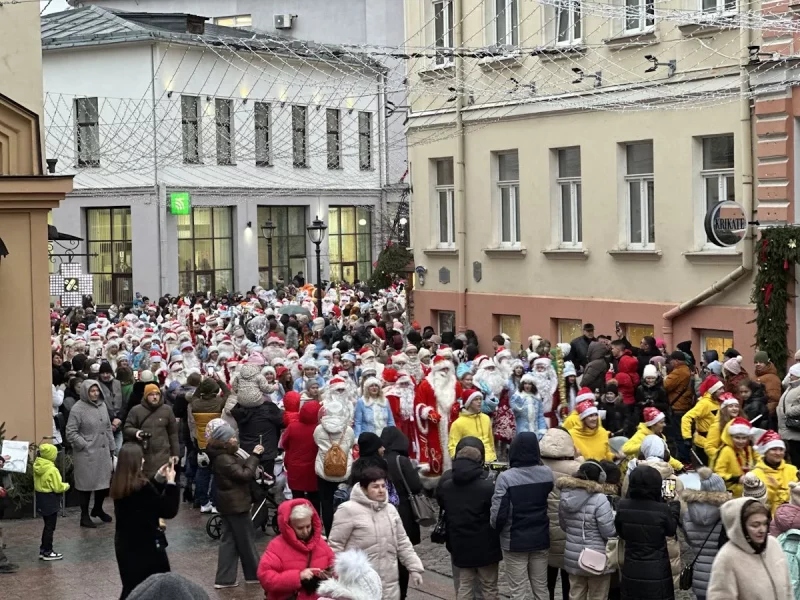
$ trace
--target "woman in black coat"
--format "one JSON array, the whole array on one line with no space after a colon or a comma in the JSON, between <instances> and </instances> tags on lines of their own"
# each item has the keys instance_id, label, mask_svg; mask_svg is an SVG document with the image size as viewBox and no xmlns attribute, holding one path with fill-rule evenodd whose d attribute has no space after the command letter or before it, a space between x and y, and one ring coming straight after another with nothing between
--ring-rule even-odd
<instances>
[{"instance_id":1,"label":"woman in black coat","mask_svg":"<svg viewBox=\"0 0 800 600\"><path fill-rule=\"evenodd\" d=\"M625 544L624 565L621 571L621 600L674 600L674 588L666 538L675 536L680 508L679 502L665 503L662 497L662 479L659 471L648 465L639 465L629 476L628 496L619 502L615 523L618 536Z\"/></svg>"},{"instance_id":2,"label":"woman in black coat","mask_svg":"<svg viewBox=\"0 0 800 600\"><path fill-rule=\"evenodd\" d=\"M420 527L414 516L408 493L415 494L421 493L423 488L417 471L408 457L409 440L399 428L393 426L383 427L380 437L385 449L384 458L388 466L389 479L396 489L399 499L397 509L407 535L413 545L419 544L421 540ZM406 598L408 588L409 574L406 568L398 562L401 599Z\"/></svg>"},{"instance_id":3,"label":"woman in black coat","mask_svg":"<svg viewBox=\"0 0 800 600\"><path fill-rule=\"evenodd\" d=\"M124 600L139 584L153 574L169 572L170 566L166 551L166 538L159 522L159 518L170 519L177 515L180 501L180 491L175 482L175 470L170 462L160 468L152 481L146 478L142 470L144 458L140 444L126 443L120 451L117 468L111 486L111 495L114 500L116 521L115 549L122 585L120 600Z\"/></svg>"}]
</instances>

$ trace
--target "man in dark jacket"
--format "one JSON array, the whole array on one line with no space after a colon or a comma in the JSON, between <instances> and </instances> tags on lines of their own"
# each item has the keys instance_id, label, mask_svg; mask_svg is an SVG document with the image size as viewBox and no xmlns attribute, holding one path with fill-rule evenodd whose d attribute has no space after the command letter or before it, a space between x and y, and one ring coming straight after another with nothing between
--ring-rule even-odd
<instances>
[{"instance_id":1,"label":"man in dark jacket","mask_svg":"<svg viewBox=\"0 0 800 600\"><path fill-rule=\"evenodd\" d=\"M250 454L257 445L263 446L264 450L260 458L261 465L267 474L273 475L275 460L278 453L278 445L281 428L283 427L283 412L274 402L265 400L263 396L254 405L244 406L237 404L231 411L231 415L236 421L239 431L240 447Z\"/></svg>"},{"instance_id":2,"label":"man in dark jacket","mask_svg":"<svg viewBox=\"0 0 800 600\"><path fill-rule=\"evenodd\" d=\"M497 480L491 508L491 525L499 532L510 596L514 600L521 600L528 597L527 589L532 589L535 598L543 598L548 596L547 578L548 554L550 543L547 499L554 486L553 470L542 464L537 435L531 431L518 434L511 443L509 454L510 469L502 473Z\"/></svg>"},{"instance_id":3,"label":"man in dark jacket","mask_svg":"<svg viewBox=\"0 0 800 600\"><path fill-rule=\"evenodd\" d=\"M113 369L109 363L105 361L100 365L98 378L103 394L102 394L108 410L115 441L116 448L115 453L118 454L122 444L122 428L125 406L124 408L122 389L121 383L115 379Z\"/></svg>"},{"instance_id":4,"label":"man in dark jacket","mask_svg":"<svg viewBox=\"0 0 800 600\"><path fill-rule=\"evenodd\" d=\"M587 357L589 346L592 342L597 341L594 335L594 326L590 323L586 323L583 327L583 335L574 339L570 343L570 348L569 359L580 373L586 366L588 362Z\"/></svg>"},{"instance_id":5,"label":"man in dark jacket","mask_svg":"<svg viewBox=\"0 0 800 600\"><path fill-rule=\"evenodd\" d=\"M124 431L125 441L142 443L145 460L143 471L148 479L154 476L160 467L172 459L176 465L179 457L178 426L172 409L164 404L160 389L154 384L148 384L145 388L142 403L129 411L125 424Z\"/></svg>"},{"instance_id":6,"label":"man in dark jacket","mask_svg":"<svg viewBox=\"0 0 800 600\"><path fill-rule=\"evenodd\" d=\"M588 388L593 392L602 394L605 390L605 377L611 361L611 355L609 350L603 342L599 341L590 343L587 355L587 363L584 370L581 385Z\"/></svg>"},{"instance_id":7,"label":"man in dark jacket","mask_svg":"<svg viewBox=\"0 0 800 600\"><path fill-rule=\"evenodd\" d=\"M437 498L445 515L449 548L452 555L453 563L460 569L460 582L457 598L469 598L476 580L486 600L498 599L498 566L503 557L497 532L490 526L490 517L494 487L491 482L482 476L484 472L481 452L474 447L466 446L457 452L453 462L452 477L437 489Z\"/></svg>"}]
</instances>

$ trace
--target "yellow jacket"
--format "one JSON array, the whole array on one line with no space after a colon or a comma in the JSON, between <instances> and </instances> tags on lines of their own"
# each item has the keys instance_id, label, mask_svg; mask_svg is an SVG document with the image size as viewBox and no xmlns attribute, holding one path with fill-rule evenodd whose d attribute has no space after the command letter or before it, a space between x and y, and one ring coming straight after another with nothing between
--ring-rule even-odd
<instances>
[{"instance_id":1,"label":"yellow jacket","mask_svg":"<svg viewBox=\"0 0 800 600\"><path fill-rule=\"evenodd\" d=\"M720 413L718 411L705 439L705 444L704 449L709 461L709 467L713 468L713 464L722 444L720 426Z\"/></svg>"},{"instance_id":2,"label":"yellow jacket","mask_svg":"<svg viewBox=\"0 0 800 600\"><path fill-rule=\"evenodd\" d=\"M638 458L640 449L645 437L649 435L655 435L651 429L643 422L640 422L636 432L622 447L622 452L626 455L628 459L633 458ZM671 456L668 464L676 471L683 471L684 465L677 459ZM659 436L666 442L665 436L663 434Z\"/></svg>"},{"instance_id":3,"label":"yellow jacket","mask_svg":"<svg viewBox=\"0 0 800 600\"><path fill-rule=\"evenodd\" d=\"M715 460L713 471L725 481L727 490L731 492L734 498L742 497L742 486L738 479L732 482L732 479L742 477L746 471L741 467L746 467L748 471L753 469L759 457L753 448L749 446L743 450L735 450L732 439L729 433L729 423L725 428L721 435L722 444Z\"/></svg>"},{"instance_id":4,"label":"yellow jacket","mask_svg":"<svg viewBox=\"0 0 800 600\"><path fill-rule=\"evenodd\" d=\"M582 427L582 422L579 417L577 411L573 410L573 412L566 418L562 424L562 427L568 431L570 431L573 429Z\"/></svg>"},{"instance_id":5,"label":"yellow jacket","mask_svg":"<svg viewBox=\"0 0 800 600\"><path fill-rule=\"evenodd\" d=\"M483 442L485 449L485 462L496 461L496 456L492 431L492 425L490 417L484 413L474 414L470 414L462 412L458 418L454 421L450 429L449 436L448 448L451 458L454 458L457 444L463 437L473 436L479 439Z\"/></svg>"},{"instance_id":6,"label":"yellow jacket","mask_svg":"<svg viewBox=\"0 0 800 600\"><path fill-rule=\"evenodd\" d=\"M782 461L778 468L773 468L766 464L762 458L758 462L755 468L754 473L764 484L767 490L767 498L772 516L774 517L777 507L783 504L788 503L790 499L789 482L793 481L797 481L798 471L797 467Z\"/></svg>"},{"instance_id":7,"label":"yellow jacket","mask_svg":"<svg viewBox=\"0 0 800 600\"><path fill-rule=\"evenodd\" d=\"M603 426L598 423L597 429L593 430L582 427L572 427L569 431L575 446L585 460L613 460L614 455L609 446L609 433Z\"/></svg>"},{"instance_id":8,"label":"yellow jacket","mask_svg":"<svg viewBox=\"0 0 800 600\"><path fill-rule=\"evenodd\" d=\"M683 415L681 422L682 439L688 439L692 437L692 423L695 427L694 442L698 447L705 449L706 440L706 436L700 434L707 434L713 424L714 420L717 416L720 407L720 403L713 399L709 393L705 393L701 398L696 405Z\"/></svg>"},{"instance_id":9,"label":"yellow jacket","mask_svg":"<svg viewBox=\"0 0 800 600\"><path fill-rule=\"evenodd\" d=\"M33 467L34 491L42 493L51 493L60 494L65 492L71 488L69 484L63 482L61 475L55 464L54 465L58 452L56 447L50 444L41 444L39 447L39 455L35 460Z\"/></svg>"}]
</instances>

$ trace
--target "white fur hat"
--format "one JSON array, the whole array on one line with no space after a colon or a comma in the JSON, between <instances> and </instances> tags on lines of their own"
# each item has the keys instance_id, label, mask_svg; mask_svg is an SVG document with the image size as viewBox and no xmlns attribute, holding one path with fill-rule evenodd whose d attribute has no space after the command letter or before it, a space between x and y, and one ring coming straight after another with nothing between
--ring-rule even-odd
<instances>
[{"instance_id":1,"label":"white fur hat","mask_svg":"<svg viewBox=\"0 0 800 600\"><path fill-rule=\"evenodd\" d=\"M375 600L382 597L382 582L380 577L371 565L367 556L363 551L354 549L342 552L337 555L335 562L335 570L337 577L322 581L317 591L320 596L334 598L346 598L350 600Z\"/></svg>"}]
</instances>

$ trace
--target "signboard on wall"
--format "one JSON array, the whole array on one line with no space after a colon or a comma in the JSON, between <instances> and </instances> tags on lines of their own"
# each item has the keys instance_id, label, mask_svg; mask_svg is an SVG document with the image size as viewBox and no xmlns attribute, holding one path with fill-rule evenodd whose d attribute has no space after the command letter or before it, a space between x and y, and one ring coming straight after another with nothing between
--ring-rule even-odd
<instances>
[{"instance_id":1,"label":"signboard on wall","mask_svg":"<svg viewBox=\"0 0 800 600\"><path fill-rule=\"evenodd\" d=\"M186 215L190 214L191 208L191 198L189 192L170 192L169 197L169 205L170 213L174 215Z\"/></svg>"},{"instance_id":2,"label":"signboard on wall","mask_svg":"<svg viewBox=\"0 0 800 600\"><path fill-rule=\"evenodd\" d=\"M740 204L732 201L724 201L718 203L711 208L706 215L704 224L706 233L710 241L714 244L721 247L731 247L743 240L747 231L748 223L748 217Z\"/></svg>"}]
</instances>

